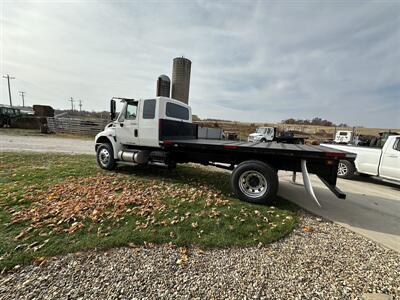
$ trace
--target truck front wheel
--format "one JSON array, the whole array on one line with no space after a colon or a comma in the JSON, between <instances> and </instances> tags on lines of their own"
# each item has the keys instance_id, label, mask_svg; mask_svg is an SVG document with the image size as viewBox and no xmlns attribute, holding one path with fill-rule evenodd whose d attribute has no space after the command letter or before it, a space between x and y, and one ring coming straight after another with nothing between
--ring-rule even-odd
<instances>
[{"instance_id":1,"label":"truck front wheel","mask_svg":"<svg viewBox=\"0 0 400 300\"><path fill-rule=\"evenodd\" d=\"M96 157L97 163L102 169L111 170L115 168L116 164L114 157L113 149L111 144L106 143L102 143L97 149L96 153Z\"/></svg>"},{"instance_id":2,"label":"truck front wheel","mask_svg":"<svg viewBox=\"0 0 400 300\"><path fill-rule=\"evenodd\" d=\"M264 162L258 161L246 161L239 164L233 171L230 178L230 185L231 189L240 200L252 203L263 204L271 203L275 199L278 188L278 179L276 171Z\"/></svg>"},{"instance_id":3,"label":"truck front wheel","mask_svg":"<svg viewBox=\"0 0 400 300\"><path fill-rule=\"evenodd\" d=\"M338 169L337 176L340 178L349 179L353 177L355 172L355 168L354 165L350 162L346 160L340 160L338 165Z\"/></svg>"}]
</instances>

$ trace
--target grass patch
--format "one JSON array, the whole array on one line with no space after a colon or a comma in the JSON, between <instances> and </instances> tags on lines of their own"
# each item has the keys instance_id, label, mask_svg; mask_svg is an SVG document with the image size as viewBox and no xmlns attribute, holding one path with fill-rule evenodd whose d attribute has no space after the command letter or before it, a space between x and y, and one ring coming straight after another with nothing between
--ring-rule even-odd
<instances>
[{"instance_id":1,"label":"grass patch","mask_svg":"<svg viewBox=\"0 0 400 300\"><path fill-rule=\"evenodd\" d=\"M204 248L236 246L251 246L268 243L278 239L292 231L298 221L296 207L283 199L279 199L273 206L252 205L233 198L229 190L229 173L213 169L188 165L181 166L172 171L150 167L120 167L114 172L105 172L97 167L93 156L85 155L75 155L16 153L0 153L0 268L9 268L17 264L28 263L38 258L66 253L91 249L106 249L130 244L157 243L171 243L178 246L196 245Z\"/></svg>"}]
</instances>

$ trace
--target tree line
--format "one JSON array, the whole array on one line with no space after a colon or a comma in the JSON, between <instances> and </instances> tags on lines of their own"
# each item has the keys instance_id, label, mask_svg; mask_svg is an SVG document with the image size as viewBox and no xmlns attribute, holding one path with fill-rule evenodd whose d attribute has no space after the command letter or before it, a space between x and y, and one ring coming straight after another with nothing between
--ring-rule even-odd
<instances>
[{"instance_id":1,"label":"tree line","mask_svg":"<svg viewBox=\"0 0 400 300\"><path fill-rule=\"evenodd\" d=\"M308 119L298 119L290 118L282 121L283 124L287 124L306 125L313 125L324 126L328 126L333 127L331 126L344 127L350 127L345 123L336 124L328 120L317 117L314 118L310 120Z\"/></svg>"}]
</instances>

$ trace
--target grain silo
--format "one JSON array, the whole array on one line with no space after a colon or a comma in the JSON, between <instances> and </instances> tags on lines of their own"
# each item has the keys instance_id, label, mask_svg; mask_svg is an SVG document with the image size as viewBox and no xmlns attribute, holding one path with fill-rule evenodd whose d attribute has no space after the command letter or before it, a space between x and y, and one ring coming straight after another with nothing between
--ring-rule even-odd
<instances>
[{"instance_id":1,"label":"grain silo","mask_svg":"<svg viewBox=\"0 0 400 300\"><path fill-rule=\"evenodd\" d=\"M161 75L158 77L157 84L156 96L170 97L170 86L171 82L169 77L166 75Z\"/></svg>"},{"instance_id":2,"label":"grain silo","mask_svg":"<svg viewBox=\"0 0 400 300\"><path fill-rule=\"evenodd\" d=\"M171 98L181 101L188 104L189 92L190 80L191 64L190 60L183 57L180 57L173 59L172 84L172 91Z\"/></svg>"}]
</instances>

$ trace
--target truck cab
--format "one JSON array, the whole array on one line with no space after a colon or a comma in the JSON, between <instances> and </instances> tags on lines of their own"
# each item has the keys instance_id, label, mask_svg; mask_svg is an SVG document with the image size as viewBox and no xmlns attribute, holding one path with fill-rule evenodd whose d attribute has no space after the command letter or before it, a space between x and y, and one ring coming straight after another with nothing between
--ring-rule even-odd
<instances>
[{"instance_id":1,"label":"truck cab","mask_svg":"<svg viewBox=\"0 0 400 300\"><path fill-rule=\"evenodd\" d=\"M181 102L165 97L158 97L153 99L127 100L122 100L124 103L122 109L117 118L113 123L116 134L119 138L119 142L123 145L134 145L152 147L160 147L160 132L159 130L160 120L182 123L192 123L192 117L190 107Z\"/></svg>"},{"instance_id":2,"label":"truck cab","mask_svg":"<svg viewBox=\"0 0 400 300\"><path fill-rule=\"evenodd\" d=\"M182 102L166 97L158 97L151 99L144 99L112 98L110 104L112 122L107 125L104 131L100 132L95 138L97 151L99 147L103 145L102 154L99 156L105 160L101 165L106 166L110 160L110 155L116 160L128 161L135 163L143 163L147 162L152 151L159 149L166 140L178 137L181 139L197 138L197 125L192 124L192 119L191 108ZM116 118L116 101L122 101L123 107ZM104 144L109 145L104 148Z\"/></svg>"},{"instance_id":3,"label":"truck cab","mask_svg":"<svg viewBox=\"0 0 400 300\"><path fill-rule=\"evenodd\" d=\"M274 141L280 143L303 144L304 144L304 137L295 137L293 133L289 131L287 131L279 132L277 127L258 127L255 133L251 133L248 138L248 142L270 142Z\"/></svg>"},{"instance_id":4,"label":"truck cab","mask_svg":"<svg viewBox=\"0 0 400 300\"><path fill-rule=\"evenodd\" d=\"M250 134L248 138L248 141L251 142L258 142L258 141L262 142L273 141L275 136L275 128L273 127L258 127L256 130L256 132Z\"/></svg>"}]
</instances>

